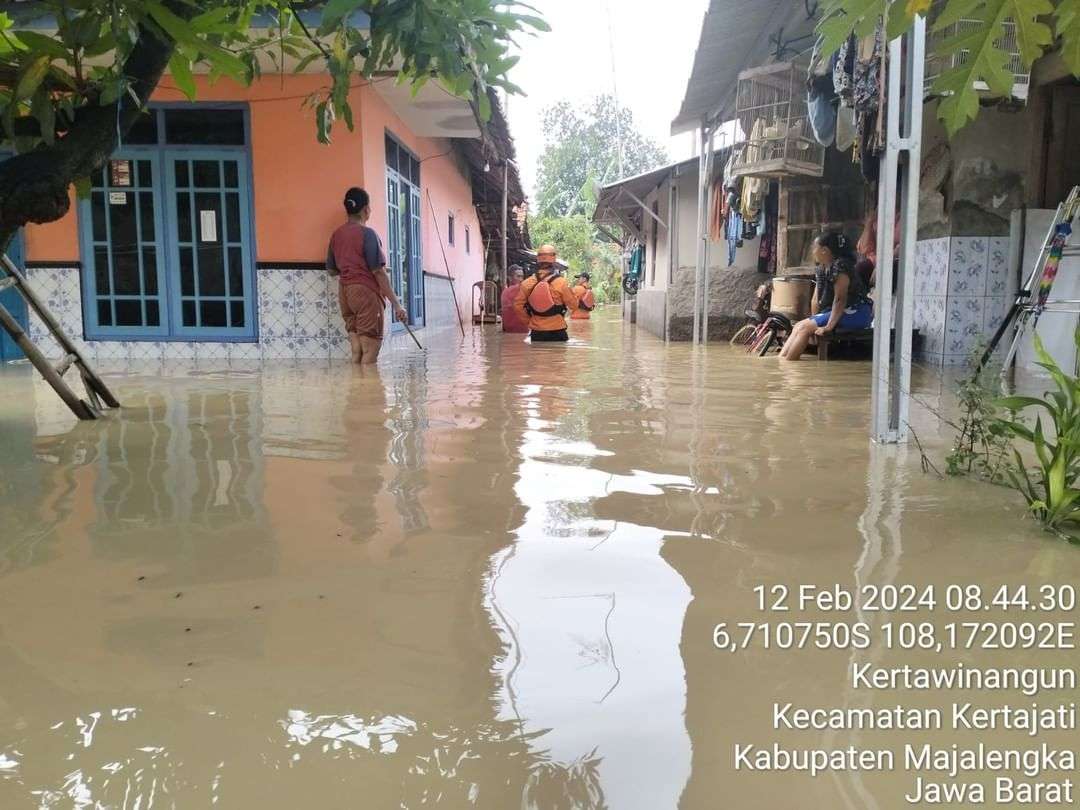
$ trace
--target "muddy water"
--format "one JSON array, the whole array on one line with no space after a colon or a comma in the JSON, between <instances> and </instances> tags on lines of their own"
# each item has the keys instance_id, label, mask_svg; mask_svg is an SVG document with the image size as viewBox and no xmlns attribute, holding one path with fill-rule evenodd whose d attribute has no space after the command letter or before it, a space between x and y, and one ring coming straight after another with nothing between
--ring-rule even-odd
<instances>
[{"instance_id":1,"label":"muddy water","mask_svg":"<svg viewBox=\"0 0 1080 810\"><path fill-rule=\"evenodd\" d=\"M980 653L717 651L712 642L717 622L759 621L752 589L759 584L1032 583L1080 581L1080 554L1035 532L1010 494L981 484L928 478L912 452L867 447L868 366L858 362L780 366L713 348L706 356L635 333L605 312L591 323L577 324L571 346L534 348L499 337L433 340L425 356L397 346L378 371L309 365L110 369L109 378L127 406L121 417L76 425L23 367L0 369L0 807L157 808L433 807L534 808L895 808L912 783L905 773L765 774L733 770L734 745L898 747L911 736L934 743L1027 742L1023 735L772 730L773 703L793 701L808 708L944 705L941 695L854 690L848 672L853 660L892 666L962 660L974 666L1077 665L1075 654ZM935 416L915 406L918 435L932 451L948 438ZM921 403L947 408L940 379L918 371L914 383ZM875 629L890 617L863 615Z\"/></svg>"}]
</instances>

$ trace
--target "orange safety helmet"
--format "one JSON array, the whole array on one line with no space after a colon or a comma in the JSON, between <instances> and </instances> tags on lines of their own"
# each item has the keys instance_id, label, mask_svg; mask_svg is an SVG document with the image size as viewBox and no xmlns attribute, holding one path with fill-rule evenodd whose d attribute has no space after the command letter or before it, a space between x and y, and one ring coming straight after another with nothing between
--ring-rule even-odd
<instances>
[{"instance_id":1,"label":"orange safety helmet","mask_svg":"<svg viewBox=\"0 0 1080 810\"><path fill-rule=\"evenodd\" d=\"M546 244L540 247L537 252L537 257L538 261L543 261L545 256L550 258L550 262L554 265L557 255L554 245Z\"/></svg>"}]
</instances>

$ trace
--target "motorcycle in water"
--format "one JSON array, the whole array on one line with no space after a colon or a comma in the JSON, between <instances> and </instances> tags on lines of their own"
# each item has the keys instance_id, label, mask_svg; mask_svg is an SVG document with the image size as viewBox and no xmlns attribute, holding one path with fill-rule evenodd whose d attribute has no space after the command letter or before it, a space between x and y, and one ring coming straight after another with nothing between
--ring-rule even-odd
<instances>
[{"instance_id":1,"label":"motorcycle in water","mask_svg":"<svg viewBox=\"0 0 1080 810\"><path fill-rule=\"evenodd\" d=\"M628 271L623 275L622 282L622 286L625 293L629 296L635 296L640 289L644 273L644 246L638 245L630 255Z\"/></svg>"}]
</instances>

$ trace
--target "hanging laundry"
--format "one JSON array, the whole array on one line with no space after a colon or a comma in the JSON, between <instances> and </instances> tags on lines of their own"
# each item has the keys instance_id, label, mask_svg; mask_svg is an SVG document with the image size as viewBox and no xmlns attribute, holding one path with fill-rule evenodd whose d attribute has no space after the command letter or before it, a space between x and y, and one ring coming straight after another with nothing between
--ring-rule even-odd
<instances>
[{"instance_id":1,"label":"hanging laundry","mask_svg":"<svg viewBox=\"0 0 1080 810\"><path fill-rule=\"evenodd\" d=\"M728 218L727 227L728 259L728 267L734 265L737 248L741 246L742 242L742 232L743 224L741 215L736 211L732 211Z\"/></svg>"},{"instance_id":2,"label":"hanging laundry","mask_svg":"<svg viewBox=\"0 0 1080 810\"><path fill-rule=\"evenodd\" d=\"M725 237L726 209L726 196L722 179L717 178L713 183L710 192L711 201L709 211L709 240L714 241L723 241Z\"/></svg>"},{"instance_id":3,"label":"hanging laundry","mask_svg":"<svg viewBox=\"0 0 1080 810\"><path fill-rule=\"evenodd\" d=\"M884 43L885 35L883 23L879 23L875 32L859 41L853 77L853 102L856 114L857 147L852 158L861 166L865 178L871 182L876 181L879 173L879 158L884 146L882 105L882 95L884 87Z\"/></svg>"},{"instance_id":4,"label":"hanging laundry","mask_svg":"<svg viewBox=\"0 0 1080 810\"><path fill-rule=\"evenodd\" d=\"M807 100L809 121L814 138L820 145L827 147L831 145L835 138L837 118L836 104L838 99L835 93L832 78L828 76L820 77L815 76L809 81Z\"/></svg>"},{"instance_id":5,"label":"hanging laundry","mask_svg":"<svg viewBox=\"0 0 1080 810\"><path fill-rule=\"evenodd\" d=\"M835 92L842 102L852 100L853 86L853 78L857 45L855 37L853 33L840 48L833 58L832 65L832 72Z\"/></svg>"}]
</instances>

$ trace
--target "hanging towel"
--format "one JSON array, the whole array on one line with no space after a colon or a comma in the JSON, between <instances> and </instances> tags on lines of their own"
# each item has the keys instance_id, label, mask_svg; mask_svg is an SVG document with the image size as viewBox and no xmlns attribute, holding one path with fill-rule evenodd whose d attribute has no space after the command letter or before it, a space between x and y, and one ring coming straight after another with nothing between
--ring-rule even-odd
<instances>
[{"instance_id":1,"label":"hanging towel","mask_svg":"<svg viewBox=\"0 0 1080 810\"><path fill-rule=\"evenodd\" d=\"M711 200L709 212L709 240L714 241L723 241L725 237L725 223L726 197L722 179L716 179L712 185L710 196Z\"/></svg>"}]
</instances>

